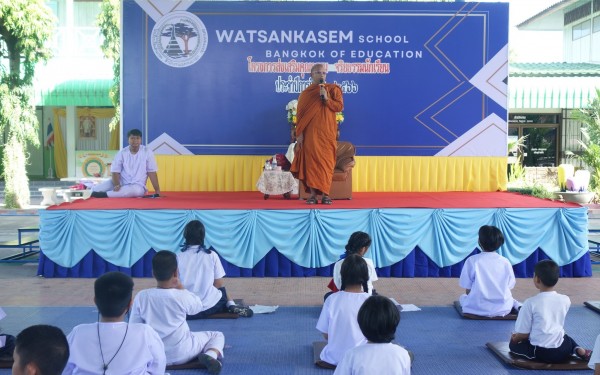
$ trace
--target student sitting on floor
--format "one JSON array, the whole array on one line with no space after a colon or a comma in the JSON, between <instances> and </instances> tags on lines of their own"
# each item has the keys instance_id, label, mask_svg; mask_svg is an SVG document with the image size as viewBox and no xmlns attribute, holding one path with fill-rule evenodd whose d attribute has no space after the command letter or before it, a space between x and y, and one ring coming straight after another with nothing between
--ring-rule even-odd
<instances>
[{"instance_id":1,"label":"student sitting on floor","mask_svg":"<svg viewBox=\"0 0 600 375\"><path fill-rule=\"evenodd\" d=\"M65 367L69 356L69 348L67 340L62 330L56 327L47 325L35 325L27 328L17 335L15 342L15 347L13 355L14 359L12 370L12 375L60 375Z\"/></svg>"},{"instance_id":2,"label":"student sitting on floor","mask_svg":"<svg viewBox=\"0 0 600 375\"><path fill-rule=\"evenodd\" d=\"M187 320L205 318L210 315L225 312L231 312L243 317L250 317L254 314L250 308L236 305L231 297L226 292L223 279L225 272L218 255L214 251L204 248L205 226L199 220L193 220L186 225L183 235L185 241L181 252L177 254L181 282L185 288L200 297L205 309L197 314L188 316Z\"/></svg>"},{"instance_id":3,"label":"student sitting on floor","mask_svg":"<svg viewBox=\"0 0 600 375\"><path fill-rule=\"evenodd\" d=\"M570 337L564 331L564 321L570 306L570 300L568 296L557 293L554 288L559 279L559 267L554 261L547 259L536 263L533 280L535 287L541 292L536 295L527 299L521 308L515 324L515 331L512 335L509 345L510 351L526 358L548 363L559 363L569 359L573 354L586 361L590 360L591 351L581 347Z\"/></svg>"},{"instance_id":4,"label":"student sitting on floor","mask_svg":"<svg viewBox=\"0 0 600 375\"><path fill-rule=\"evenodd\" d=\"M600 335L598 335L594 346L593 351L590 356L590 361L589 359L588 367L593 370L594 370L594 375L600 375Z\"/></svg>"},{"instance_id":5,"label":"student sitting on floor","mask_svg":"<svg viewBox=\"0 0 600 375\"><path fill-rule=\"evenodd\" d=\"M358 312L357 320L361 331L367 339L368 343L348 350L336 368L335 374L344 375L348 374L359 375L368 375L372 374L385 375L411 375L411 359L407 350L397 344L393 344L397 327L400 321L400 311L389 298L382 296L371 296L363 303Z\"/></svg>"},{"instance_id":6,"label":"student sitting on floor","mask_svg":"<svg viewBox=\"0 0 600 375\"><path fill-rule=\"evenodd\" d=\"M99 322L90 324L82 324L75 327L68 336L68 340L71 352L64 374L164 374L166 365L164 346L156 331L146 324L125 322L125 317L131 308L134 283L130 276L120 272L108 272L98 278L94 284L94 301L99 311Z\"/></svg>"},{"instance_id":7,"label":"student sitting on floor","mask_svg":"<svg viewBox=\"0 0 600 375\"><path fill-rule=\"evenodd\" d=\"M466 259L459 280L459 285L466 289L466 294L461 295L459 299L463 312L487 317L504 316L510 313L512 309L517 312L521 304L512 297L511 290L515 285L514 273L510 261L495 252L504 244L504 236L497 227L484 225L479 230L479 246L482 252Z\"/></svg>"},{"instance_id":8,"label":"student sitting on floor","mask_svg":"<svg viewBox=\"0 0 600 375\"><path fill-rule=\"evenodd\" d=\"M211 331L191 332L185 316L197 314L203 309L202 300L197 296L183 287L178 276L177 258L173 252L163 250L156 253L152 261L152 267L153 275L157 281L157 287L140 291L135 297L130 322L146 323L156 330L164 344L166 355L167 365L186 363L197 357L200 362L205 365L210 373L217 374L221 371L222 364L218 359L223 357L224 336L221 332Z\"/></svg>"},{"instance_id":9,"label":"student sitting on floor","mask_svg":"<svg viewBox=\"0 0 600 375\"><path fill-rule=\"evenodd\" d=\"M363 257L368 251L372 241L369 235L365 232L357 231L351 235L345 248L346 252L342 255L340 260L335 263L333 271L333 281L337 289L340 290L341 286L341 268L345 258L351 254L357 254ZM364 258L367 264L369 273L369 279L367 283L368 287L368 295L377 294L373 288L373 282L378 280L377 274L372 260L368 258ZM330 292L325 295L325 299L332 293Z\"/></svg>"},{"instance_id":10,"label":"student sitting on floor","mask_svg":"<svg viewBox=\"0 0 600 375\"><path fill-rule=\"evenodd\" d=\"M341 360L346 351L366 342L366 338L361 332L357 322L358 311L363 303L369 296L367 292L368 268L364 258L357 254L352 254L346 257L342 265L341 272L342 281L341 286L341 291L333 294L325 300L316 328L322 332L327 342L320 355L322 361L334 366Z\"/></svg>"}]
</instances>

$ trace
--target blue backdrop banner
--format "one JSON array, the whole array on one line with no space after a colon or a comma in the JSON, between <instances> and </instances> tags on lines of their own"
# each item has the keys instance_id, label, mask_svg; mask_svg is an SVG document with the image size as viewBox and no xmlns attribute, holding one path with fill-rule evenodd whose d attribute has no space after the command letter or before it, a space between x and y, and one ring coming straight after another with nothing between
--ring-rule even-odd
<instances>
[{"instance_id":1,"label":"blue backdrop banner","mask_svg":"<svg viewBox=\"0 0 600 375\"><path fill-rule=\"evenodd\" d=\"M284 151L289 141L290 126L287 120L286 104L310 84L310 67L316 63L326 63L328 72L327 81L339 84L344 94L344 121L340 126L341 138L355 144L360 155L481 156L506 156L508 4L464 2L450 3L372 2L177 2L161 0L150 2L123 0L122 105L123 130L141 128L147 143L165 132L195 154L271 154Z\"/></svg>"}]
</instances>

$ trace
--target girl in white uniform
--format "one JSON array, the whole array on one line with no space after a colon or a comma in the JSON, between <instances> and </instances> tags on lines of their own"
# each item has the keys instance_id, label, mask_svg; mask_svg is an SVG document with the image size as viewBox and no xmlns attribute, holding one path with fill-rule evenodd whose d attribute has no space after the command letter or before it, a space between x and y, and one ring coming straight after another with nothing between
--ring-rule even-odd
<instances>
[{"instance_id":1,"label":"girl in white uniform","mask_svg":"<svg viewBox=\"0 0 600 375\"><path fill-rule=\"evenodd\" d=\"M333 271L333 281L337 289L340 290L341 286L341 267L346 257L351 254L357 254L364 258L368 267L369 278L367 282L368 290L367 292L371 295L374 294L373 282L378 280L377 274L372 259L364 257L368 250L372 242L370 237L366 232L357 231L351 235L345 248L345 253L340 260L335 263ZM326 299L331 293L327 293L324 298Z\"/></svg>"},{"instance_id":2,"label":"girl in white uniform","mask_svg":"<svg viewBox=\"0 0 600 375\"><path fill-rule=\"evenodd\" d=\"M343 375L368 375L372 374L385 375L410 375L412 361L409 353L405 348L393 343L397 327L400 321L400 312L391 300L382 296L370 296L363 304L358 313L358 325L368 342L347 351L342 360L338 365L334 374Z\"/></svg>"},{"instance_id":3,"label":"girl in white uniform","mask_svg":"<svg viewBox=\"0 0 600 375\"><path fill-rule=\"evenodd\" d=\"M514 273L510 261L495 252L504 244L504 236L497 227L484 225L479 230L479 246L482 252L466 259L459 280L459 285L466 289L466 293L461 295L459 299L463 312L487 317L504 316L508 314L513 310L518 311L521 304L512 297L511 290L515 285Z\"/></svg>"},{"instance_id":4,"label":"girl in white uniform","mask_svg":"<svg viewBox=\"0 0 600 375\"><path fill-rule=\"evenodd\" d=\"M187 317L188 320L205 318L210 315L225 312L231 312L243 317L252 317L253 311L248 307L236 305L225 289L223 278L226 274L218 255L213 251L204 247L205 229L204 225L198 220L193 220L186 225L183 235L185 241L181 251L177 256L181 281L185 288L200 297L204 306L203 311Z\"/></svg>"},{"instance_id":5,"label":"girl in white uniform","mask_svg":"<svg viewBox=\"0 0 600 375\"><path fill-rule=\"evenodd\" d=\"M367 264L359 254L351 254L344 260L341 270L342 282L340 291L331 295L325 302L316 327L324 336L327 342L320 355L321 361L325 362L325 366L336 365L342 358L346 351L358 345L366 343L366 339L360 330L357 320L358 311L370 294L366 293L367 288L368 272Z\"/></svg>"}]
</instances>

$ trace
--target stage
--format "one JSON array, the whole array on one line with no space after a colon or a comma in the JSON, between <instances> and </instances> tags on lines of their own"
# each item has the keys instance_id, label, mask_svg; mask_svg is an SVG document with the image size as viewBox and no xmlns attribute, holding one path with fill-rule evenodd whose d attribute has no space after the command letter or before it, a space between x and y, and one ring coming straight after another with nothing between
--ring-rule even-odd
<instances>
[{"instance_id":1,"label":"stage","mask_svg":"<svg viewBox=\"0 0 600 375\"><path fill-rule=\"evenodd\" d=\"M151 259L156 250L166 249L176 251L180 248L184 226L192 219L202 220L206 228L206 245L215 249L222 258L228 277L281 277L330 276L333 263L338 260L351 233L360 229L370 234L374 241L366 256L373 259L380 277L458 277L465 258L477 250L477 230L484 224L499 226L506 238L506 244L498 251L512 262L516 277L531 277L535 262L548 257L560 264L563 278L592 276L587 241L587 208L576 204L547 200L506 192L369 193L354 193L353 200L336 200L333 205L307 205L302 201L272 197L266 201L259 192L165 192L163 197L152 199L90 199L61 204L40 212L40 240L41 252L38 274L45 277L96 277L107 271L120 270L136 277L151 277Z\"/></svg>"}]
</instances>

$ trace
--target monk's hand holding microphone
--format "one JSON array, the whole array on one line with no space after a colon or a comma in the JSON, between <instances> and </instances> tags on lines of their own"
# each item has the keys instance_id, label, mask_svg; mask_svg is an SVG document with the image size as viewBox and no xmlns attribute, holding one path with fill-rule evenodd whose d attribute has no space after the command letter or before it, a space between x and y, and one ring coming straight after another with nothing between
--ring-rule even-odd
<instances>
[{"instance_id":1,"label":"monk's hand holding microphone","mask_svg":"<svg viewBox=\"0 0 600 375\"><path fill-rule=\"evenodd\" d=\"M328 98L327 97L327 93L323 79L320 79L319 83L320 91L321 100L325 102Z\"/></svg>"}]
</instances>

